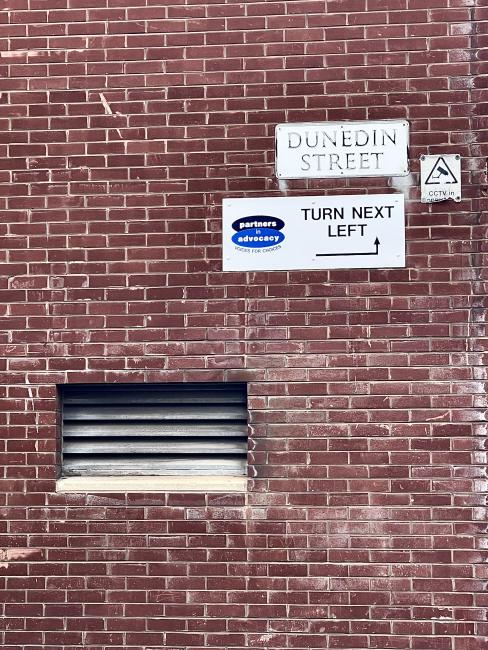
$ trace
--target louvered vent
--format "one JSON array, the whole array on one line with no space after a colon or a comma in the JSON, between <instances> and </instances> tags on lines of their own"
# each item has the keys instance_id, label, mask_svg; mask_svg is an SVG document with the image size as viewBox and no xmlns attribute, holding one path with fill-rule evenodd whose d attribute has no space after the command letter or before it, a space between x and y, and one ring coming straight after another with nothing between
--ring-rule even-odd
<instances>
[{"instance_id":1,"label":"louvered vent","mask_svg":"<svg viewBox=\"0 0 488 650\"><path fill-rule=\"evenodd\" d=\"M180 475L245 475L247 450L247 397L245 384L184 383L179 384L107 385L73 385L61 387L63 411L63 476Z\"/></svg>"}]
</instances>

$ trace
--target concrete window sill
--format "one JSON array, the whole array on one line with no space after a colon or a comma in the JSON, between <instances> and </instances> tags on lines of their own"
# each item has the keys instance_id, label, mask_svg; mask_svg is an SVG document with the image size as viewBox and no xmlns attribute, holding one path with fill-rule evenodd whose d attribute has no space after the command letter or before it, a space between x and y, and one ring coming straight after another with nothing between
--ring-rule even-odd
<instances>
[{"instance_id":1,"label":"concrete window sill","mask_svg":"<svg viewBox=\"0 0 488 650\"><path fill-rule=\"evenodd\" d=\"M58 479L56 483L56 492L91 492L95 493L106 492L208 492L245 492L247 488L247 478L238 476L168 476L114 477L88 477L71 477Z\"/></svg>"}]
</instances>

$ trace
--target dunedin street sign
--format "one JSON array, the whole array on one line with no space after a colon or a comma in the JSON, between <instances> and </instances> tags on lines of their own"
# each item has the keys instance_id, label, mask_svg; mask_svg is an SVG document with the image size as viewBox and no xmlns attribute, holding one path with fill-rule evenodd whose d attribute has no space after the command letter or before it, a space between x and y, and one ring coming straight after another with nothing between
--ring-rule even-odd
<instances>
[{"instance_id":1,"label":"dunedin street sign","mask_svg":"<svg viewBox=\"0 0 488 650\"><path fill-rule=\"evenodd\" d=\"M362 121L299 123L277 124L275 133L276 151L276 175L278 179L363 177L370 176L401 176L409 174L408 160L409 123L402 120L385 120L383 121Z\"/></svg>"}]
</instances>

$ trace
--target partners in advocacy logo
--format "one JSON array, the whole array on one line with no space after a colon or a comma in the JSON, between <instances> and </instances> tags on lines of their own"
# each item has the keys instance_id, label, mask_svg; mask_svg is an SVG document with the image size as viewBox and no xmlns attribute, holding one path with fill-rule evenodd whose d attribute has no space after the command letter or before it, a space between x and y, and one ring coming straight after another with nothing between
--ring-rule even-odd
<instances>
[{"instance_id":1,"label":"partners in advocacy logo","mask_svg":"<svg viewBox=\"0 0 488 650\"><path fill-rule=\"evenodd\" d=\"M285 225L284 221L276 217L265 215L253 215L240 218L236 220L232 223L232 227L236 232L233 234L231 239L238 249L248 252L267 252L280 248L279 244L285 239L285 235L281 231Z\"/></svg>"}]
</instances>

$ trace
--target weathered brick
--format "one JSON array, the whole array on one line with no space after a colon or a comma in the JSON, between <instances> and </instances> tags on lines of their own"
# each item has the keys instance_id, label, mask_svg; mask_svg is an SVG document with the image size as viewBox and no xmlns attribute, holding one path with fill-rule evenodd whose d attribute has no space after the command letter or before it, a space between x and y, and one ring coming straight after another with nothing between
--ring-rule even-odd
<instances>
[{"instance_id":1,"label":"weathered brick","mask_svg":"<svg viewBox=\"0 0 488 650\"><path fill-rule=\"evenodd\" d=\"M475 650L486 633L482 535L484 514L485 302L483 242L486 237L486 204L480 192L486 155L486 103L481 92L483 68L477 53L486 45L486 11L463 0L322 0L237 3L109 0L103 8L78 0L10 0L1 21L3 79L0 103L0 224L1 426L1 564L5 627L0 637L7 650L101 647L437 648L441 650ZM407 268L399 269L221 273L220 204L226 196L383 192L399 186L385 178L289 181L284 189L274 179L274 125L279 122L397 118L410 121L412 174L401 181L407 201ZM248 495L172 494L62 495L54 492L59 450L57 384L71 382L214 381L248 381L252 445ZM422 153L462 155L463 202L426 206L418 201L418 158Z\"/></svg>"}]
</instances>

